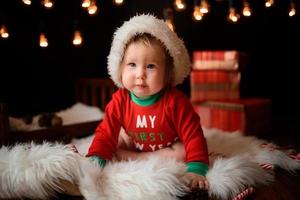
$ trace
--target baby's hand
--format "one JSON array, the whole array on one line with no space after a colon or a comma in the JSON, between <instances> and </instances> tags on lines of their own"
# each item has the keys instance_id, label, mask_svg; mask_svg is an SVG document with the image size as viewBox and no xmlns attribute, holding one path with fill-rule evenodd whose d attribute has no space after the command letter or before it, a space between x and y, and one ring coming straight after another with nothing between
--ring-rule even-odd
<instances>
[{"instance_id":1,"label":"baby's hand","mask_svg":"<svg viewBox=\"0 0 300 200\"><path fill-rule=\"evenodd\" d=\"M190 188L192 189L190 190L199 190L197 189L208 190L209 188L209 184L205 176L203 176L193 173L188 172L185 176L188 178Z\"/></svg>"}]
</instances>

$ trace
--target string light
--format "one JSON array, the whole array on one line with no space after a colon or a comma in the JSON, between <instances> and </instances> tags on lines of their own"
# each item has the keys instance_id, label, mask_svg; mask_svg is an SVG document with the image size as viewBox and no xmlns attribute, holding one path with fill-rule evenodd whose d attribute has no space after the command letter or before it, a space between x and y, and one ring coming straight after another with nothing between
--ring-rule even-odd
<instances>
[{"instance_id":1,"label":"string light","mask_svg":"<svg viewBox=\"0 0 300 200\"><path fill-rule=\"evenodd\" d=\"M173 9L179 12L187 8L186 1L184 0L173 0L173 4L174 8L172 6L168 6L168 8L164 9L163 13L165 21L170 29L174 31L175 29L174 22ZM209 0L194 0L194 6L192 15L192 19L197 22L202 20L206 13L210 12L210 7ZM81 6L91 15L95 15L98 11L97 0L81 0ZM233 0L229 0L229 8L228 13L226 17L229 22L236 23L240 20L240 16L237 10L233 5ZM80 46L83 42L83 38L81 33L78 29L74 29L72 40L72 44L75 46ZM249 1L251 0L239 0L243 1L242 10L243 16L248 17L252 15L252 10ZM289 0L288 16L292 17L297 14L297 5L293 0ZM0 37L5 39L10 37L10 32L9 34L7 27L4 25L5 21L4 19L4 24L1 20L0 25ZM49 44L46 35L43 33L41 33L39 39L39 45L42 47L47 47ZM42 4L45 8L53 8L55 0L40 0ZM270 7L274 5L274 0L264 0L266 7ZM124 0L112 0L113 4L118 6L124 4ZM23 4L28 5L32 5L32 0L20 0ZM0 18L2 18L1 14ZM44 32L44 30L41 31Z\"/></svg>"},{"instance_id":2,"label":"string light","mask_svg":"<svg viewBox=\"0 0 300 200\"><path fill-rule=\"evenodd\" d=\"M48 41L45 34L43 33L41 33L39 39L39 43L40 47L44 48L47 47L48 47Z\"/></svg>"},{"instance_id":3,"label":"string light","mask_svg":"<svg viewBox=\"0 0 300 200\"><path fill-rule=\"evenodd\" d=\"M248 17L250 17L252 13L252 10L251 10L249 2L246 1L248 0L244 0L243 3L243 8L242 12L243 16Z\"/></svg>"},{"instance_id":4,"label":"string light","mask_svg":"<svg viewBox=\"0 0 300 200\"><path fill-rule=\"evenodd\" d=\"M48 9L54 8L53 7L54 4L52 0L44 0L41 2L44 7Z\"/></svg>"},{"instance_id":5,"label":"string light","mask_svg":"<svg viewBox=\"0 0 300 200\"><path fill-rule=\"evenodd\" d=\"M7 39L9 37L9 33L5 25L1 25L0 28L0 34L2 38Z\"/></svg>"},{"instance_id":6,"label":"string light","mask_svg":"<svg viewBox=\"0 0 300 200\"><path fill-rule=\"evenodd\" d=\"M292 17L296 15L296 10L294 2L291 0L290 3L289 16Z\"/></svg>"},{"instance_id":7,"label":"string light","mask_svg":"<svg viewBox=\"0 0 300 200\"><path fill-rule=\"evenodd\" d=\"M77 29L74 33L73 41L72 42L74 46L78 46L82 45L82 41L83 41L81 34L82 33L78 30Z\"/></svg>"},{"instance_id":8,"label":"string light","mask_svg":"<svg viewBox=\"0 0 300 200\"><path fill-rule=\"evenodd\" d=\"M192 15L192 19L197 22L201 21L204 15L204 14L200 12L200 7L199 2L198 0L194 0L194 6Z\"/></svg>"},{"instance_id":9,"label":"string light","mask_svg":"<svg viewBox=\"0 0 300 200\"><path fill-rule=\"evenodd\" d=\"M124 0L113 0L113 3L118 6L122 5L124 2Z\"/></svg>"},{"instance_id":10,"label":"string light","mask_svg":"<svg viewBox=\"0 0 300 200\"><path fill-rule=\"evenodd\" d=\"M96 15L97 13L98 8L96 4L96 0L92 0L89 7L87 8L89 15Z\"/></svg>"},{"instance_id":11,"label":"string light","mask_svg":"<svg viewBox=\"0 0 300 200\"><path fill-rule=\"evenodd\" d=\"M186 9L186 4L184 0L174 0L174 6L176 11L182 11Z\"/></svg>"},{"instance_id":12,"label":"string light","mask_svg":"<svg viewBox=\"0 0 300 200\"><path fill-rule=\"evenodd\" d=\"M173 15L173 12L171 8L165 8L163 12L165 21L169 28L173 31L175 30Z\"/></svg>"},{"instance_id":13,"label":"string light","mask_svg":"<svg viewBox=\"0 0 300 200\"><path fill-rule=\"evenodd\" d=\"M83 8L87 8L91 5L91 1L89 0L83 0L81 5Z\"/></svg>"},{"instance_id":14,"label":"string light","mask_svg":"<svg viewBox=\"0 0 300 200\"><path fill-rule=\"evenodd\" d=\"M231 7L229 10L228 19L230 22L237 23L240 17L240 16L237 12L235 8Z\"/></svg>"},{"instance_id":15,"label":"string light","mask_svg":"<svg viewBox=\"0 0 300 200\"><path fill-rule=\"evenodd\" d=\"M200 6L194 6L193 16L193 20L198 21L202 20L204 14L200 12Z\"/></svg>"},{"instance_id":16,"label":"string light","mask_svg":"<svg viewBox=\"0 0 300 200\"><path fill-rule=\"evenodd\" d=\"M269 7L273 6L274 2L274 0L266 0L265 5L265 7Z\"/></svg>"},{"instance_id":17,"label":"string light","mask_svg":"<svg viewBox=\"0 0 300 200\"><path fill-rule=\"evenodd\" d=\"M200 7L200 12L203 14L205 14L209 12L209 5L207 0L201 0Z\"/></svg>"},{"instance_id":18,"label":"string light","mask_svg":"<svg viewBox=\"0 0 300 200\"><path fill-rule=\"evenodd\" d=\"M240 16L237 11L235 7L233 5L233 0L229 0L229 10L227 18L228 21L232 23L237 23L240 17Z\"/></svg>"},{"instance_id":19,"label":"string light","mask_svg":"<svg viewBox=\"0 0 300 200\"><path fill-rule=\"evenodd\" d=\"M29 5L28 6L32 4L31 0L22 0L22 1L25 5Z\"/></svg>"}]
</instances>

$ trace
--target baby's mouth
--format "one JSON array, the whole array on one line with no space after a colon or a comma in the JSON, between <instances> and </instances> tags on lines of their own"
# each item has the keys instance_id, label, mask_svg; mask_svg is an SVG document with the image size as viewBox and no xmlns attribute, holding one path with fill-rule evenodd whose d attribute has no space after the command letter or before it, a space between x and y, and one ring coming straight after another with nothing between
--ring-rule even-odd
<instances>
[{"instance_id":1,"label":"baby's mouth","mask_svg":"<svg viewBox=\"0 0 300 200\"><path fill-rule=\"evenodd\" d=\"M144 84L136 84L136 87L143 88L148 87Z\"/></svg>"}]
</instances>

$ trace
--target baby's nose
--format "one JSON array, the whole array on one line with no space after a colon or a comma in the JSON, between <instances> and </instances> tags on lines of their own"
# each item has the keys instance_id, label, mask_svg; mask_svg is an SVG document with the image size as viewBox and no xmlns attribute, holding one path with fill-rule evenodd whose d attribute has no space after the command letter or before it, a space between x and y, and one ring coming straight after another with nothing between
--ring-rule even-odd
<instances>
[{"instance_id":1,"label":"baby's nose","mask_svg":"<svg viewBox=\"0 0 300 200\"><path fill-rule=\"evenodd\" d=\"M137 75L136 73L137 78L142 79L144 79L146 76L146 72L144 68L145 67L139 67L137 70Z\"/></svg>"}]
</instances>

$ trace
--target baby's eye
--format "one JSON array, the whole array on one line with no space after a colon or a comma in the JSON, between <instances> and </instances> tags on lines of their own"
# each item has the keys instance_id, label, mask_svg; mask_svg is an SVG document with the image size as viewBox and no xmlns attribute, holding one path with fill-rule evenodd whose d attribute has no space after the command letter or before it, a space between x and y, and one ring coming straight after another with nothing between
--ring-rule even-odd
<instances>
[{"instance_id":1,"label":"baby's eye","mask_svg":"<svg viewBox=\"0 0 300 200\"><path fill-rule=\"evenodd\" d=\"M135 67L137 65L134 63L128 63L127 65L130 67Z\"/></svg>"},{"instance_id":2,"label":"baby's eye","mask_svg":"<svg viewBox=\"0 0 300 200\"><path fill-rule=\"evenodd\" d=\"M148 64L147 67L149 69L153 69L157 66L154 64Z\"/></svg>"}]
</instances>

